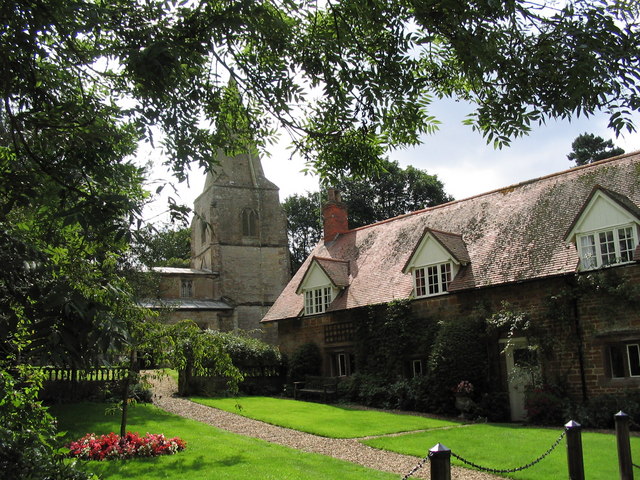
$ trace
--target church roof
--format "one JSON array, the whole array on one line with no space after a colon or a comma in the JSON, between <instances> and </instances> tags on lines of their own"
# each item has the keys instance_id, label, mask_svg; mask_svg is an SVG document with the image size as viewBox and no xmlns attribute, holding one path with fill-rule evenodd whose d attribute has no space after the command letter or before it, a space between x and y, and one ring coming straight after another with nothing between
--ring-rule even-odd
<instances>
[{"instance_id":1,"label":"church roof","mask_svg":"<svg viewBox=\"0 0 640 480\"><path fill-rule=\"evenodd\" d=\"M154 310L168 309L173 310L230 310L234 308L225 302L213 300L202 300L186 298L179 299L151 299L143 300L139 303L142 307Z\"/></svg>"},{"instance_id":2,"label":"church roof","mask_svg":"<svg viewBox=\"0 0 640 480\"><path fill-rule=\"evenodd\" d=\"M169 275L217 275L218 273L210 270L202 269L187 268L167 267L153 267L152 270L157 273Z\"/></svg>"},{"instance_id":3,"label":"church roof","mask_svg":"<svg viewBox=\"0 0 640 480\"><path fill-rule=\"evenodd\" d=\"M580 260L575 245L565 242L566 232L580 212L596 185L613 192L618 200L636 209L640 204L640 151L557 173L479 195L400 216L346 232L329 243L320 242L287 286L264 318L265 322L298 316L303 309L304 301L303 295L296 294L296 289L313 259L319 257L349 262L349 285L327 311L357 308L411 297L413 286L411 273L402 271L427 229L464 264L449 286L449 292L473 289L543 278L575 272Z\"/></svg>"}]
</instances>

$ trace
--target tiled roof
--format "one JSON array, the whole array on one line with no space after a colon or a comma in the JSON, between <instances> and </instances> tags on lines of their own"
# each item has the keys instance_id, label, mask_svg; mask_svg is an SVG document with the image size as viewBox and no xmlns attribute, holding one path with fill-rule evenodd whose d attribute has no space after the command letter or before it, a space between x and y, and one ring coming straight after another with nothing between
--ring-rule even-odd
<instances>
[{"instance_id":1,"label":"tiled roof","mask_svg":"<svg viewBox=\"0 0 640 480\"><path fill-rule=\"evenodd\" d=\"M345 287L349 285L349 261L339 260L329 258L315 257L315 260L331 280L336 287Z\"/></svg>"},{"instance_id":2,"label":"tiled roof","mask_svg":"<svg viewBox=\"0 0 640 480\"><path fill-rule=\"evenodd\" d=\"M309 265L316 263L329 278L333 285L339 288L349 286L349 261L339 260L330 258L312 257ZM299 280L299 282L296 288L296 293L300 294L304 286L305 280L304 274ZM311 269L307 268L305 274Z\"/></svg>"},{"instance_id":3,"label":"tiled roof","mask_svg":"<svg viewBox=\"0 0 640 480\"><path fill-rule=\"evenodd\" d=\"M210 270L197 269L191 268L165 267L153 267L152 271L162 274L175 275L218 275L218 273Z\"/></svg>"},{"instance_id":4,"label":"tiled roof","mask_svg":"<svg viewBox=\"0 0 640 480\"><path fill-rule=\"evenodd\" d=\"M463 264L470 262L469 254L461 234L458 234L429 229L428 230L453 256L457 261Z\"/></svg>"},{"instance_id":5,"label":"tiled roof","mask_svg":"<svg viewBox=\"0 0 640 480\"><path fill-rule=\"evenodd\" d=\"M330 310L350 309L409 297L412 292L412 277L401 271L428 227L449 250L457 248L451 241L455 235L460 235L471 263L462 268L449 287L450 292L547 277L576 271L579 259L575 246L564 242L564 236L596 186L614 192L618 199L637 209L640 204L640 153L636 152L565 171L465 199L422 210L349 231L327 244L320 242L263 319L269 321L298 316L303 307L303 296L296 294L296 288L314 257L350 261L349 285L331 305Z\"/></svg>"},{"instance_id":6,"label":"tiled roof","mask_svg":"<svg viewBox=\"0 0 640 480\"><path fill-rule=\"evenodd\" d=\"M139 302L140 306L154 310L164 309L177 310L229 310L233 308L232 306L222 301L208 300L201 300L184 298L182 299L150 299Z\"/></svg>"}]
</instances>

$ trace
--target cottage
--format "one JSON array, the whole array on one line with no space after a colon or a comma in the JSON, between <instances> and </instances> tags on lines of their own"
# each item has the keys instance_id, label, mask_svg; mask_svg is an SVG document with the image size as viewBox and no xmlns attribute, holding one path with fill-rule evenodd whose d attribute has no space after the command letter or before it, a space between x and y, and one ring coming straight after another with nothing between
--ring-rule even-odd
<instances>
[{"instance_id":1,"label":"cottage","mask_svg":"<svg viewBox=\"0 0 640 480\"><path fill-rule=\"evenodd\" d=\"M347 213L337 192L331 192L324 210L324 239L320 242L262 320L263 324L276 324L281 349L290 353L306 342L316 343L323 354L323 375L348 376L359 369L358 334L363 317L395 300L408 300L413 319L456 321L481 305L487 319L512 316L527 319L527 323L504 325L487 334L489 361L487 388L509 392L512 419L524 417L523 394L527 381L513 374L531 355L532 342L543 344L535 362L544 381L565 383L568 395L579 400L640 385L640 315L634 302L640 271L638 264L640 257L640 152L576 168L355 229L349 230ZM416 351L405 351L405 376L421 375L430 354L415 346Z\"/></svg>"}]
</instances>

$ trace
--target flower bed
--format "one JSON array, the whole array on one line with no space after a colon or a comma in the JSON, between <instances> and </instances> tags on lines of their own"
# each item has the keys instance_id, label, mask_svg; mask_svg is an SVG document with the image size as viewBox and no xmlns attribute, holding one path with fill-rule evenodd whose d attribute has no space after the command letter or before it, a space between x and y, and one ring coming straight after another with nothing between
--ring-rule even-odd
<instances>
[{"instance_id":1,"label":"flower bed","mask_svg":"<svg viewBox=\"0 0 640 480\"><path fill-rule=\"evenodd\" d=\"M137 457L149 457L174 454L186 448L186 443L178 437L168 439L162 434L147 434L143 438L136 433L127 432L124 438L112 432L107 435L98 436L92 433L88 434L69 445L70 456L88 460L96 460L125 459Z\"/></svg>"}]
</instances>

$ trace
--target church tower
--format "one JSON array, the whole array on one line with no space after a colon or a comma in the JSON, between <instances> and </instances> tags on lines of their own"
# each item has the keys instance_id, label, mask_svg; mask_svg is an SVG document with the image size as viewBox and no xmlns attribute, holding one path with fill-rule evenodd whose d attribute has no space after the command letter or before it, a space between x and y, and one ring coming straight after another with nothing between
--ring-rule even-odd
<instances>
[{"instance_id":1,"label":"church tower","mask_svg":"<svg viewBox=\"0 0 640 480\"><path fill-rule=\"evenodd\" d=\"M225 323L228 329L252 330L260 328L260 321L286 285L289 279L289 258L285 216L279 201L278 187L265 178L258 153L244 153L231 157L220 151L212 172L208 173L203 192L194 202L194 217L191 228L192 269L214 272L215 278L215 297L234 307ZM275 343L277 339L275 332L267 331L262 339Z\"/></svg>"}]
</instances>

